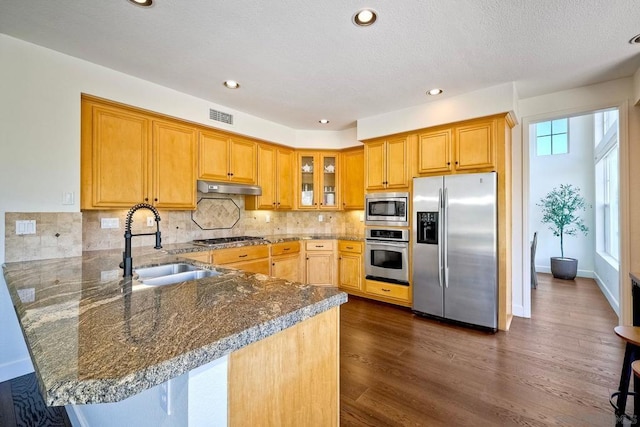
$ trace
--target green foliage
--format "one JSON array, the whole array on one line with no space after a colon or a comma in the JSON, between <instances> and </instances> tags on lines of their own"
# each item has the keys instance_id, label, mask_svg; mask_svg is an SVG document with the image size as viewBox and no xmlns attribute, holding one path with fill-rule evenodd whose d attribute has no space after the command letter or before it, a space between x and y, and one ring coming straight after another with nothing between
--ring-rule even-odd
<instances>
[{"instance_id":1,"label":"green foliage","mask_svg":"<svg viewBox=\"0 0 640 427\"><path fill-rule=\"evenodd\" d=\"M555 187L536 205L542 207L542 223L550 224L549 229L553 232L554 236L560 237L561 256L564 257L563 243L564 235L575 236L579 230L586 236L588 232L588 228L584 224L582 219L578 213L586 209L585 199L580 195L580 189L569 184L561 184L559 189Z\"/></svg>"}]
</instances>

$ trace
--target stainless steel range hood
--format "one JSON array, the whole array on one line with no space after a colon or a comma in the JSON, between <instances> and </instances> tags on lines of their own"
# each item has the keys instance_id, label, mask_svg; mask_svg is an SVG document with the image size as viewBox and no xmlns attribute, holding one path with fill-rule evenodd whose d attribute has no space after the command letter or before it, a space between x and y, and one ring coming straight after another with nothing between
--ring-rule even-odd
<instances>
[{"instance_id":1,"label":"stainless steel range hood","mask_svg":"<svg viewBox=\"0 0 640 427\"><path fill-rule=\"evenodd\" d=\"M230 194L247 195L262 195L262 190L260 186L242 184L222 182L202 181L198 179L197 184L198 191L205 193Z\"/></svg>"}]
</instances>

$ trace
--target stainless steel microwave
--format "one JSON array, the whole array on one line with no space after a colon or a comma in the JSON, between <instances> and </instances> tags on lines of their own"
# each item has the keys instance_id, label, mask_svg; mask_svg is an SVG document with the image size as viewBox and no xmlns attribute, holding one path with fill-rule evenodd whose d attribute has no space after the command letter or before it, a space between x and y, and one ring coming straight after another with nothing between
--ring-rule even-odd
<instances>
[{"instance_id":1,"label":"stainless steel microwave","mask_svg":"<svg viewBox=\"0 0 640 427\"><path fill-rule=\"evenodd\" d=\"M365 225L370 226L377 226L381 225L392 226L400 226L409 227L408 215L409 207L409 193L372 193L365 196Z\"/></svg>"}]
</instances>

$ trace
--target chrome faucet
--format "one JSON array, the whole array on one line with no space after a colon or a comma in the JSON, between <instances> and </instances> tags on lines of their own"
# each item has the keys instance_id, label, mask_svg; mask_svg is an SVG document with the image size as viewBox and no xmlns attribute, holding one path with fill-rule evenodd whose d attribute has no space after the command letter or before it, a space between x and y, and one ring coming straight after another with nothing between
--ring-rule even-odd
<instances>
[{"instance_id":1,"label":"chrome faucet","mask_svg":"<svg viewBox=\"0 0 640 427\"><path fill-rule=\"evenodd\" d=\"M125 238L125 249L123 253L123 261L120 266L124 271L123 277L127 278L133 276L131 245L131 240L133 236L154 235L156 236L156 240L155 249L161 249L161 233L159 227L160 217L159 213L155 207L146 203L141 203L132 207L127 214L124 238ZM150 210L154 213L157 230L153 233L147 233L131 234L131 226L133 214L138 210L144 208Z\"/></svg>"}]
</instances>

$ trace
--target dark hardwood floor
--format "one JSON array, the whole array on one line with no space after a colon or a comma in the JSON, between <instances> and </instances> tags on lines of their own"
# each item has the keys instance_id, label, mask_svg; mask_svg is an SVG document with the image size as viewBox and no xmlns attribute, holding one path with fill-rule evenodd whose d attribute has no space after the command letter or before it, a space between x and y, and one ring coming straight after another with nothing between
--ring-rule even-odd
<instances>
[{"instance_id":1,"label":"dark hardwood floor","mask_svg":"<svg viewBox=\"0 0 640 427\"><path fill-rule=\"evenodd\" d=\"M613 332L617 317L593 280L579 278L574 281L557 280L546 274L539 274L538 288L532 291L532 319L514 318L510 331L491 334L418 317L406 309L353 297L341 309L341 426L453 426L518 425L611 426L616 421L608 398L617 388L625 346ZM629 399L628 412L632 410L632 399Z\"/></svg>"}]
</instances>

